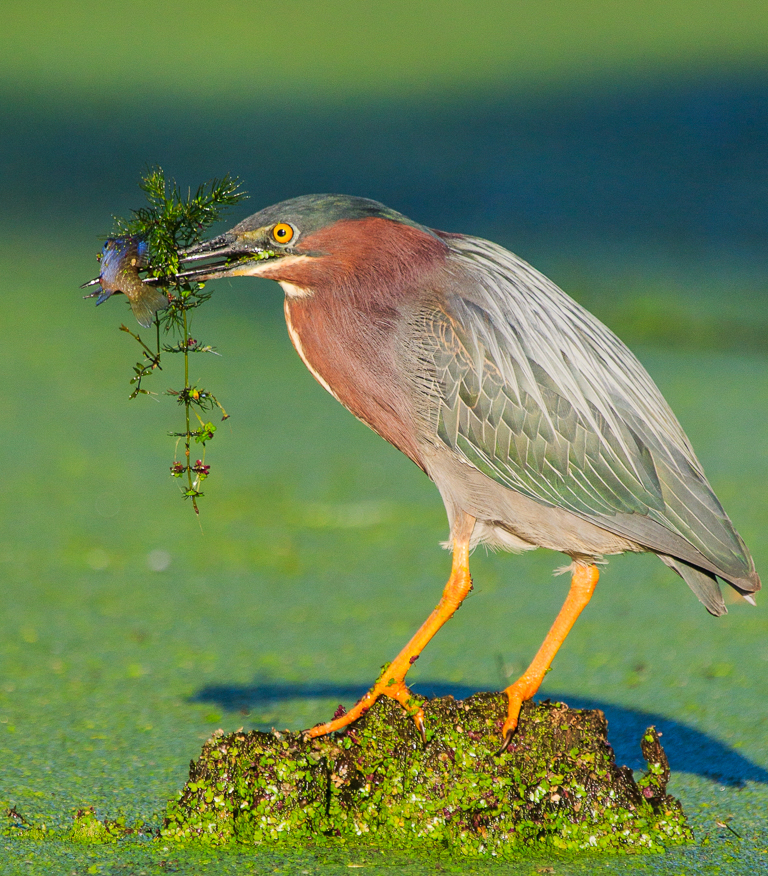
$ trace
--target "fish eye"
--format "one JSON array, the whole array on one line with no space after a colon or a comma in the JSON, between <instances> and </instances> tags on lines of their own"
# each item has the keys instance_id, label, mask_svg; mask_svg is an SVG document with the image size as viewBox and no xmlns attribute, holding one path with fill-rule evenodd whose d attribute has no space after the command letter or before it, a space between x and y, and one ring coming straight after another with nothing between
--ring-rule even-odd
<instances>
[{"instance_id":1,"label":"fish eye","mask_svg":"<svg viewBox=\"0 0 768 876\"><path fill-rule=\"evenodd\" d=\"M272 236L275 241L281 244L285 244L291 241L295 234L294 228L289 223L278 223L272 230Z\"/></svg>"}]
</instances>

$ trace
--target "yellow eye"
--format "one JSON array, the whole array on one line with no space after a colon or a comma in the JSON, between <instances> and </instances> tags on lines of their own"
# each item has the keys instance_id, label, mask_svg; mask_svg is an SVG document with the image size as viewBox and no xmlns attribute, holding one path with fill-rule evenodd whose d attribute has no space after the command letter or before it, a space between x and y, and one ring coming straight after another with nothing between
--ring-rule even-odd
<instances>
[{"instance_id":1,"label":"yellow eye","mask_svg":"<svg viewBox=\"0 0 768 876\"><path fill-rule=\"evenodd\" d=\"M284 244L290 242L294 235L294 230L292 226L286 223L278 223L272 230L273 239L279 243Z\"/></svg>"}]
</instances>

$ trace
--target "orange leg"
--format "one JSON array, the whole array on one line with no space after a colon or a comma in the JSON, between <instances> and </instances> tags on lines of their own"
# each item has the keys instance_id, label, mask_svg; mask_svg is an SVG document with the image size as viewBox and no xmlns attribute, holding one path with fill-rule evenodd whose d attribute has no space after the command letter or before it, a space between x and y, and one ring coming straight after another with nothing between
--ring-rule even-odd
<instances>
[{"instance_id":1,"label":"orange leg","mask_svg":"<svg viewBox=\"0 0 768 876\"><path fill-rule=\"evenodd\" d=\"M445 622L451 618L471 589L472 583L469 568L469 542L476 519L466 514L456 523L454 534L453 558L451 575L437 606L405 647L392 662L384 667L373 688L344 715L324 724L319 724L307 731L306 735L312 739L344 728L365 713L380 696L387 696L398 701L414 719L420 731L424 737L424 718L422 710L404 682L406 674L423 649Z\"/></svg>"},{"instance_id":2,"label":"orange leg","mask_svg":"<svg viewBox=\"0 0 768 876\"><path fill-rule=\"evenodd\" d=\"M502 729L503 738L502 751L506 748L517 725L522 703L535 695L554 658L580 614L590 600L599 577L599 571L595 565L586 566L577 565L572 577L571 586L565 602L537 654L524 674L514 683L505 689L509 701L507 718Z\"/></svg>"}]
</instances>

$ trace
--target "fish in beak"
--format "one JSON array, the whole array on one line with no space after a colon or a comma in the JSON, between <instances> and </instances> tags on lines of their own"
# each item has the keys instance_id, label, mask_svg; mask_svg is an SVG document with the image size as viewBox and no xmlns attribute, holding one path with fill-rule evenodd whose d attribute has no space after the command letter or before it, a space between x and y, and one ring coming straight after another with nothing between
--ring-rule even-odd
<instances>
[{"instance_id":1,"label":"fish in beak","mask_svg":"<svg viewBox=\"0 0 768 876\"><path fill-rule=\"evenodd\" d=\"M134 315L141 326L146 328L152 325L157 311L169 307L169 298L154 285L151 278L141 278L138 272L147 266L148 243L134 234L120 237L110 238L104 244L100 258L101 268L99 276L84 284L81 288L97 285L101 288L83 297L88 298L97 297L96 304L100 305L115 293L122 293L128 298Z\"/></svg>"}]
</instances>

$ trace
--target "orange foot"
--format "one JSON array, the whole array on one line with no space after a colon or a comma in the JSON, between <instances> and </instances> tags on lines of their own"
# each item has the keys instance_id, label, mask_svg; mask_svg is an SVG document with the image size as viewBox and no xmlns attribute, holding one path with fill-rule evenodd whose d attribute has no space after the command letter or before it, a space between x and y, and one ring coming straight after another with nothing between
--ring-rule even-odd
<instances>
[{"instance_id":1,"label":"orange foot","mask_svg":"<svg viewBox=\"0 0 768 876\"><path fill-rule=\"evenodd\" d=\"M453 558L451 575L439 603L422 626L391 664L385 665L377 681L371 690L346 713L326 723L319 724L304 732L310 739L343 729L360 717L383 695L397 700L414 720L423 739L426 740L423 712L418 701L407 687L404 680L408 671L426 645L445 622L454 614L472 587L469 565L469 542L476 520L469 515L465 514L455 521L453 537Z\"/></svg>"},{"instance_id":2,"label":"orange foot","mask_svg":"<svg viewBox=\"0 0 768 876\"><path fill-rule=\"evenodd\" d=\"M508 697L508 709L507 718L502 729L503 741L499 753L506 749L516 729L523 702L532 698L538 690L555 656L579 615L589 602L599 577L599 571L596 566L576 565L571 582L571 586L565 602L533 661L523 675L505 690Z\"/></svg>"},{"instance_id":3,"label":"orange foot","mask_svg":"<svg viewBox=\"0 0 768 876\"><path fill-rule=\"evenodd\" d=\"M391 664L385 664L379 677L373 688L364 695L350 710L328 722L319 724L305 732L306 737L313 738L343 729L366 713L381 695L397 700L405 710L414 720L421 736L426 742L424 715L418 701L406 685L402 678L398 678L392 670L396 661Z\"/></svg>"}]
</instances>

